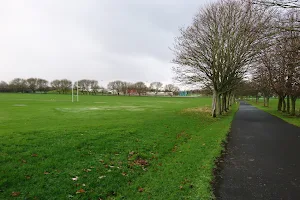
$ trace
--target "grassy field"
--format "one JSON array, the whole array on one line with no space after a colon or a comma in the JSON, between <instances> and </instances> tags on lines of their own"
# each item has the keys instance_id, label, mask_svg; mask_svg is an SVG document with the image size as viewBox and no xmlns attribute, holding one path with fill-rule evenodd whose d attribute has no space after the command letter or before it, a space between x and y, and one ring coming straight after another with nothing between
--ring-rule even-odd
<instances>
[{"instance_id":1,"label":"grassy field","mask_svg":"<svg viewBox=\"0 0 300 200\"><path fill-rule=\"evenodd\" d=\"M210 98L189 98L101 96L80 96L80 102L71 103L69 95L17 94L0 94L0 199L150 199L209 199L213 197L211 185L215 157L219 156L222 149L221 144L225 138L237 106L226 116L214 119L210 117L208 108L211 103Z\"/></svg>"},{"instance_id":2,"label":"grassy field","mask_svg":"<svg viewBox=\"0 0 300 200\"><path fill-rule=\"evenodd\" d=\"M278 112L277 109L278 99L270 99L270 103L269 107L264 107L263 104L263 99L260 99L260 100L257 105L255 102L255 100L250 100L249 102L253 105L259 108L260 109L265 111L282 119L288 122L289 123L293 124L300 127L300 117L298 116L290 116L289 114L281 112ZM300 104L299 99L296 104L296 115L300 115Z\"/></svg>"}]
</instances>

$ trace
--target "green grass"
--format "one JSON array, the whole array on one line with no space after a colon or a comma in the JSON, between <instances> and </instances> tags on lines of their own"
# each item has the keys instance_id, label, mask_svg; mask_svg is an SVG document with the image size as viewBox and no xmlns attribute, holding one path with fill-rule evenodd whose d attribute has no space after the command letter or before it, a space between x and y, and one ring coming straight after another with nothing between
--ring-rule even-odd
<instances>
[{"instance_id":1,"label":"green grass","mask_svg":"<svg viewBox=\"0 0 300 200\"><path fill-rule=\"evenodd\" d=\"M278 99L270 99L269 107L264 107L263 104L263 99L260 99L257 105L254 101L256 100L248 101L248 102L260 109L265 111L271 114L280 118L289 123L300 127L300 117L298 116L290 116L289 114L277 111L277 109ZM296 111L297 115L299 115L300 105L299 101L296 105Z\"/></svg>"},{"instance_id":2,"label":"green grass","mask_svg":"<svg viewBox=\"0 0 300 200\"><path fill-rule=\"evenodd\" d=\"M101 96L80 96L80 102L70 103L70 95L38 94L0 94L0 199L150 199L213 199L211 184L213 177L214 160L219 156L222 149L221 144L226 138L236 107L226 116L213 119L205 109L187 110L187 108L206 107L212 103L210 98L189 98Z\"/></svg>"}]
</instances>

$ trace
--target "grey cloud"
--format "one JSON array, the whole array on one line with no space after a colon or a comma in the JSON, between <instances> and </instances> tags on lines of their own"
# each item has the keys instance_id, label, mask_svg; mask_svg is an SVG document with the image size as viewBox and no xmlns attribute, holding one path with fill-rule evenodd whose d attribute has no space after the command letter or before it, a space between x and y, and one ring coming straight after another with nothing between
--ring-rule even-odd
<instances>
[{"instance_id":1,"label":"grey cloud","mask_svg":"<svg viewBox=\"0 0 300 200\"><path fill-rule=\"evenodd\" d=\"M178 33L178 28L190 24L194 15L201 6L210 1L192 0L160 0L69 0L14 0L14 1L0 1L0 44L1 48L0 65L1 70L0 80L8 81L15 77L22 77L26 78L34 76L51 80L57 78L68 78L74 81L83 78L97 79L105 84L111 80L120 79L134 82L140 80L149 82L154 81L171 82L173 75L171 69L172 52L168 48L172 46L174 38Z\"/></svg>"}]
</instances>

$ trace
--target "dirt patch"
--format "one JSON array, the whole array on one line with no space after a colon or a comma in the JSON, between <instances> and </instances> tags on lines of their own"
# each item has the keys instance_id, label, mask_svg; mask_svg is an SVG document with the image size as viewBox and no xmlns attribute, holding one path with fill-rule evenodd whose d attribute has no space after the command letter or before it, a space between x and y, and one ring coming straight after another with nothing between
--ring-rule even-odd
<instances>
[{"instance_id":1,"label":"dirt patch","mask_svg":"<svg viewBox=\"0 0 300 200\"><path fill-rule=\"evenodd\" d=\"M74 108L56 108L56 110L63 112L71 112L76 113L81 112L98 111L106 111L104 110L111 111L119 110L132 111L144 111L145 109L145 108L138 106L100 106L98 107L92 107Z\"/></svg>"},{"instance_id":2,"label":"dirt patch","mask_svg":"<svg viewBox=\"0 0 300 200\"><path fill-rule=\"evenodd\" d=\"M211 108L205 106L205 107L188 108L183 110L182 112L185 113L211 113Z\"/></svg>"}]
</instances>

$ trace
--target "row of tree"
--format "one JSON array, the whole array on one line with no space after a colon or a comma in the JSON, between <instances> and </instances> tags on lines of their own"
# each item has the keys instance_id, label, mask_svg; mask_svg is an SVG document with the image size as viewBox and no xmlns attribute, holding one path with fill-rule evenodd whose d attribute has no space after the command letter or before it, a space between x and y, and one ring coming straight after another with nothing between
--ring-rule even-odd
<instances>
[{"instance_id":1,"label":"row of tree","mask_svg":"<svg viewBox=\"0 0 300 200\"><path fill-rule=\"evenodd\" d=\"M16 78L14 79L8 83L7 83L3 81L0 82L0 92L10 92L27 93L32 92L30 93L35 93L37 92L42 93L46 93L51 90L55 90L59 93L67 93L70 89L72 85L72 81L65 79L59 80L55 80L49 83L47 80L39 78L32 78L26 79L20 78Z\"/></svg>"},{"instance_id":2,"label":"row of tree","mask_svg":"<svg viewBox=\"0 0 300 200\"><path fill-rule=\"evenodd\" d=\"M158 94L158 92L169 92L171 95L176 94L178 93L180 89L172 84L168 84L163 87L163 84L160 82L152 82L148 88L144 82L140 82L132 83L118 80L116 81L110 82L107 87L109 90L114 91L119 95L121 93L124 95L129 94L127 95L132 95L130 94L135 93L139 95L140 96L143 94L145 94L150 91L156 93L154 94Z\"/></svg>"},{"instance_id":3,"label":"row of tree","mask_svg":"<svg viewBox=\"0 0 300 200\"><path fill-rule=\"evenodd\" d=\"M279 9L275 9L274 6L279 6L282 8L293 8L297 5L298 1L261 1L223 0L212 4L201 10L194 18L192 25L182 29L180 36L176 38L173 50L175 55L173 62L178 65L173 69L177 74L177 80L189 84L201 84L205 88L211 90L213 94L212 113L213 117L227 111L238 90L247 76L254 80L250 83L262 85L259 91L268 96L274 91L280 98L279 105L279 111L285 102L283 98L287 97L292 99L292 104L295 104L298 95L299 83L299 79L298 75L299 71L299 10L291 9L285 10Z\"/></svg>"},{"instance_id":4,"label":"row of tree","mask_svg":"<svg viewBox=\"0 0 300 200\"><path fill-rule=\"evenodd\" d=\"M263 96L264 102L264 106L269 106L269 100L271 96L278 96L278 103L277 110L280 111L285 112L293 116L296 114L296 101L300 96L300 11L291 10L277 15L272 27L273 36L267 41L267 48L261 53L256 61L256 65L251 69L251 81L244 82L243 87L243 94L256 96L256 103L261 95Z\"/></svg>"},{"instance_id":5,"label":"row of tree","mask_svg":"<svg viewBox=\"0 0 300 200\"><path fill-rule=\"evenodd\" d=\"M179 93L179 88L172 84L168 84L163 87L163 84L160 82L155 82L151 83L149 87L143 82L132 83L124 81L119 80L111 82L107 85L107 89L99 85L98 80L93 80L83 79L78 81L78 89L81 94L95 94L100 93L104 94L110 92L117 95L122 94L127 95L135 94L142 95L147 93L145 92L154 92L156 95L159 92L169 92L171 95ZM25 93L29 92L34 93L38 92L41 93L46 93L49 91L53 90L60 94L65 94L71 91L72 85L72 81L67 79L58 80L54 80L50 82L44 79L38 78L30 78L28 79L16 78L11 81L7 83L3 81L0 82L0 92L18 92ZM77 89L77 82L75 82L73 86L74 89Z\"/></svg>"}]
</instances>

